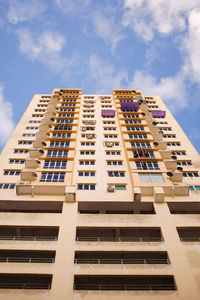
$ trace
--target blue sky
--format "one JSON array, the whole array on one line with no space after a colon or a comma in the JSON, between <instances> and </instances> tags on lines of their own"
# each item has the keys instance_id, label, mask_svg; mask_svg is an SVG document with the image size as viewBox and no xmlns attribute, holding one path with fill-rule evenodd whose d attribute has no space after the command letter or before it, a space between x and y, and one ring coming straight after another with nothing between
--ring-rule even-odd
<instances>
[{"instance_id":1,"label":"blue sky","mask_svg":"<svg viewBox=\"0 0 200 300\"><path fill-rule=\"evenodd\" d=\"M54 88L82 88L83 93L112 93L112 88L126 88L141 89L145 95L160 95L170 108L192 142L196 147L200 151L200 56L200 0L96 0L0 0L0 64L1 68L0 77L0 149L2 148L35 93L51 93Z\"/></svg>"}]
</instances>

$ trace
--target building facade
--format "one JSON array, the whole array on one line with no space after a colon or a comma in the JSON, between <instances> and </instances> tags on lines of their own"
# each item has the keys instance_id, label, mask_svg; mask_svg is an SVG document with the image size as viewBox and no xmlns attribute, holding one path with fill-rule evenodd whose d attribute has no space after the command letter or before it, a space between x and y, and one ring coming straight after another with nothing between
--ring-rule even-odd
<instances>
[{"instance_id":1,"label":"building facade","mask_svg":"<svg viewBox=\"0 0 200 300\"><path fill-rule=\"evenodd\" d=\"M0 159L0 299L41 300L122 300L127 299L150 300L163 299L196 300L200 299L200 163L199 155L160 97L144 96L137 90L113 90L113 95L82 95L81 89L55 89L52 94L35 95L2 152Z\"/></svg>"}]
</instances>

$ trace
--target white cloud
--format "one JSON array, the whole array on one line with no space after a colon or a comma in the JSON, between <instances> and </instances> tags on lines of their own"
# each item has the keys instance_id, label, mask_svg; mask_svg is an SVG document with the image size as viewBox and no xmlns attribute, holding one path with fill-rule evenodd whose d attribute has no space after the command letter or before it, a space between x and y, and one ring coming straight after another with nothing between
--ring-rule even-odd
<instances>
[{"instance_id":1,"label":"white cloud","mask_svg":"<svg viewBox=\"0 0 200 300\"><path fill-rule=\"evenodd\" d=\"M3 88L4 87L0 86L0 126L0 144L3 145L7 140L11 134L14 128L13 114L12 107L11 103L7 102L4 98L3 93Z\"/></svg>"},{"instance_id":2,"label":"white cloud","mask_svg":"<svg viewBox=\"0 0 200 300\"><path fill-rule=\"evenodd\" d=\"M180 49L184 56L185 61L184 62L183 71L190 81L196 82L200 84L200 31L200 9L196 9L192 11L191 11L189 15L188 22L188 31L186 35L183 38Z\"/></svg>"},{"instance_id":3,"label":"white cloud","mask_svg":"<svg viewBox=\"0 0 200 300\"><path fill-rule=\"evenodd\" d=\"M97 55L95 54L90 55L89 64L90 73L92 77L96 82L97 92L107 93L114 88L120 88L124 86L124 83L127 79L127 73L124 71L116 71L112 64L106 62Z\"/></svg>"},{"instance_id":4,"label":"white cloud","mask_svg":"<svg viewBox=\"0 0 200 300\"><path fill-rule=\"evenodd\" d=\"M123 17L123 24L130 27L142 38L147 41L152 40L156 31L160 33L165 35L169 34L174 31L178 31L180 32L186 30L187 21L187 17L191 10L200 6L199 0L136 0L125 0L124 7L125 11Z\"/></svg>"},{"instance_id":5,"label":"white cloud","mask_svg":"<svg viewBox=\"0 0 200 300\"><path fill-rule=\"evenodd\" d=\"M61 51L65 44L65 39L60 33L49 31L44 32L41 34L37 36L32 34L28 29L21 29L16 33L18 33L19 41L20 45L19 45L21 52L25 54L30 58L34 60L35 59L44 59L48 57L46 56L53 54L58 53Z\"/></svg>"},{"instance_id":6,"label":"white cloud","mask_svg":"<svg viewBox=\"0 0 200 300\"><path fill-rule=\"evenodd\" d=\"M45 9L46 8L42 1L38 0L28 0L30 1L24 0L11 0L9 1L8 2L8 19L10 23L16 24L20 22L29 21L41 14Z\"/></svg>"},{"instance_id":7,"label":"white cloud","mask_svg":"<svg viewBox=\"0 0 200 300\"><path fill-rule=\"evenodd\" d=\"M32 33L30 30L24 28L17 31L18 36L19 40L19 48L22 53L26 55L29 59L33 60L38 60L46 65L52 70L57 73L62 77L66 79L70 74L70 69L78 64L78 58L76 54L71 57L66 57L62 55L62 51L65 45L66 41L63 35L57 32L53 31L46 31L38 35Z\"/></svg>"},{"instance_id":8,"label":"white cloud","mask_svg":"<svg viewBox=\"0 0 200 300\"><path fill-rule=\"evenodd\" d=\"M84 9L88 7L91 1L92 0L54 0L54 1L56 5L61 11L65 13L69 13L74 15L78 13L78 12L82 12Z\"/></svg>"},{"instance_id":9,"label":"white cloud","mask_svg":"<svg viewBox=\"0 0 200 300\"><path fill-rule=\"evenodd\" d=\"M121 27L116 21L114 18L115 17L108 16L110 17L106 17L100 12L96 12L93 16L93 21L97 35L104 39L106 43L111 44L112 48L113 51L119 41L125 38L121 33Z\"/></svg>"},{"instance_id":10,"label":"white cloud","mask_svg":"<svg viewBox=\"0 0 200 300\"><path fill-rule=\"evenodd\" d=\"M152 76L141 71L136 71L130 84L129 83L129 88L138 89L140 89L144 95L151 95L155 96L156 95L161 97L168 105L173 111L181 109L187 106L187 95L184 78L182 74L178 74L174 77L171 77L161 78L158 82L155 77Z\"/></svg>"}]
</instances>

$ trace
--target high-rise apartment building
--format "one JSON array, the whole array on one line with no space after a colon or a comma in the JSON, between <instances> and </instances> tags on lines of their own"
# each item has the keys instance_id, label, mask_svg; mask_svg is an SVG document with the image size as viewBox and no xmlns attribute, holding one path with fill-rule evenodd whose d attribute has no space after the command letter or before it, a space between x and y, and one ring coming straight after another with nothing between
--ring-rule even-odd
<instances>
[{"instance_id":1,"label":"high-rise apartment building","mask_svg":"<svg viewBox=\"0 0 200 300\"><path fill-rule=\"evenodd\" d=\"M200 180L199 175L200 165L199 155L182 130L160 97L144 96L137 90L113 90L113 95L82 95L81 89L55 89L53 94L35 95L2 152L0 159L0 300L123 300L127 299L150 300L160 299L200 300Z\"/></svg>"}]
</instances>

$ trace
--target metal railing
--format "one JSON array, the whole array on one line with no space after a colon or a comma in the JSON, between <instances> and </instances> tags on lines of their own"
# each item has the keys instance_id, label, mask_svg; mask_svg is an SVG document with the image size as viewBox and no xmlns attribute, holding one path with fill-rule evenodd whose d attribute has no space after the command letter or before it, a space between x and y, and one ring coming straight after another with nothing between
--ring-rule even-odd
<instances>
[{"instance_id":1,"label":"metal railing","mask_svg":"<svg viewBox=\"0 0 200 300\"><path fill-rule=\"evenodd\" d=\"M74 290L174 290L176 289L174 284L131 284L74 284Z\"/></svg>"},{"instance_id":2,"label":"metal railing","mask_svg":"<svg viewBox=\"0 0 200 300\"><path fill-rule=\"evenodd\" d=\"M0 262L14 262L31 263L54 263L55 261L55 259L53 258L37 258L31 257L33 258L29 257L0 257Z\"/></svg>"},{"instance_id":3,"label":"metal railing","mask_svg":"<svg viewBox=\"0 0 200 300\"><path fill-rule=\"evenodd\" d=\"M49 289L51 288L51 284L47 283L47 284L29 283L6 283L0 282L0 289Z\"/></svg>"},{"instance_id":4,"label":"metal railing","mask_svg":"<svg viewBox=\"0 0 200 300\"><path fill-rule=\"evenodd\" d=\"M76 241L80 241L97 242L163 242L163 238L161 237L76 237Z\"/></svg>"},{"instance_id":5,"label":"metal railing","mask_svg":"<svg viewBox=\"0 0 200 300\"><path fill-rule=\"evenodd\" d=\"M196 236L198 237L192 236L194 237L180 237L180 240L184 242L197 242L195 241L199 242L200 241L200 237Z\"/></svg>"},{"instance_id":6,"label":"metal railing","mask_svg":"<svg viewBox=\"0 0 200 300\"><path fill-rule=\"evenodd\" d=\"M167 258L165 259L127 259L119 259L121 258L115 259L97 259L99 258L89 259L84 258L80 259L75 259L75 264L169 264L169 260Z\"/></svg>"},{"instance_id":7,"label":"metal railing","mask_svg":"<svg viewBox=\"0 0 200 300\"><path fill-rule=\"evenodd\" d=\"M30 241L55 241L59 238L56 236L0 236L0 240L13 240Z\"/></svg>"}]
</instances>

